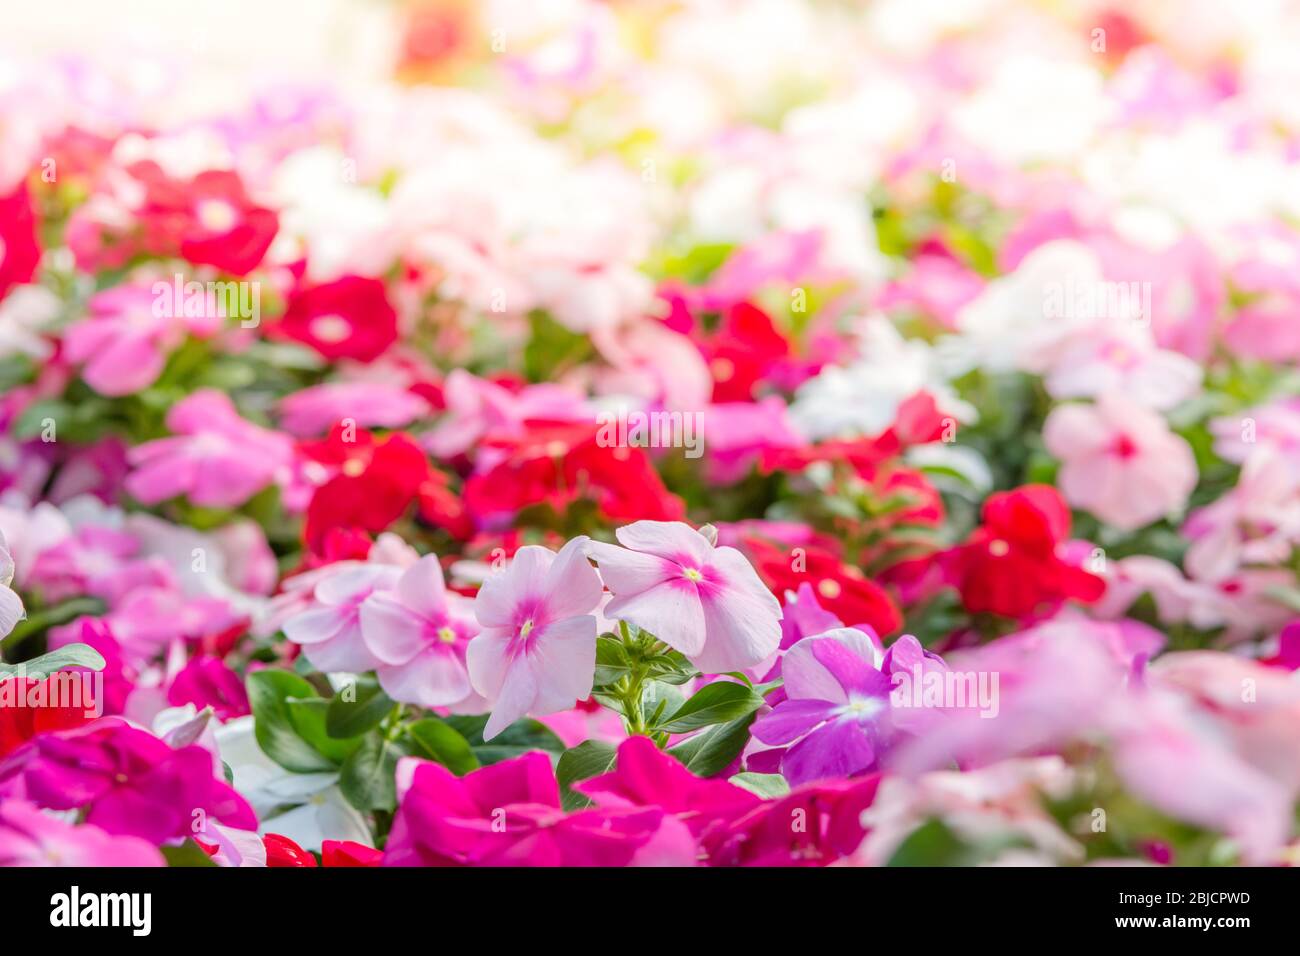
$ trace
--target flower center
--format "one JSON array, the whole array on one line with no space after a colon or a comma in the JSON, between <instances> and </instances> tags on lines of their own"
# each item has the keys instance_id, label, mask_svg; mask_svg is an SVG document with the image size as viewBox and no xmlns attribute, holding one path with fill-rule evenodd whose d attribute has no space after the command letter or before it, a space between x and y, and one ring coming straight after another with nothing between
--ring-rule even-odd
<instances>
[{"instance_id":1,"label":"flower center","mask_svg":"<svg viewBox=\"0 0 1300 956\"><path fill-rule=\"evenodd\" d=\"M322 342L333 344L347 340L351 334L351 324L342 316L335 314L318 316L310 321L309 331L312 336Z\"/></svg>"},{"instance_id":2,"label":"flower center","mask_svg":"<svg viewBox=\"0 0 1300 956\"><path fill-rule=\"evenodd\" d=\"M838 581L828 578L820 581L817 587L818 592L824 597L830 599L836 599L842 592L842 587Z\"/></svg>"},{"instance_id":3,"label":"flower center","mask_svg":"<svg viewBox=\"0 0 1300 956\"><path fill-rule=\"evenodd\" d=\"M690 581L697 583L703 580L703 575L701 571L695 568L685 568L683 571L683 576Z\"/></svg>"},{"instance_id":4,"label":"flower center","mask_svg":"<svg viewBox=\"0 0 1300 956\"><path fill-rule=\"evenodd\" d=\"M521 626L519 630L519 636L521 640L525 640L528 638L534 627L534 620L529 617Z\"/></svg>"},{"instance_id":5,"label":"flower center","mask_svg":"<svg viewBox=\"0 0 1300 956\"><path fill-rule=\"evenodd\" d=\"M1007 555L1010 549L1006 541L999 539L994 539L988 543L988 553L995 557L1001 557Z\"/></svg>"},{"instance_id":6,"label":"flower center","mask_svg":"<svg viewBox=\"0 0 1300 956\"><path fill-rule=\"evenodd\" d=\"M437 634L438 640L447 644L454 644L456 640L456 635L453 629L448 626L444 626L438 629ZM531 621L527 623L531 626Z\"/></svg>"},{"instance_id":7,"label":"flower center","mask_svg":"<svg viewBox=\"0 0 1300 956\"><path fill-rule=\"evenodd\" d=\"M237 213L230 203L220 200L203 200L198 204L197 217L204 229L216 233L222 233L230 231L237 222Z\"/></svg>"}]
</instances>

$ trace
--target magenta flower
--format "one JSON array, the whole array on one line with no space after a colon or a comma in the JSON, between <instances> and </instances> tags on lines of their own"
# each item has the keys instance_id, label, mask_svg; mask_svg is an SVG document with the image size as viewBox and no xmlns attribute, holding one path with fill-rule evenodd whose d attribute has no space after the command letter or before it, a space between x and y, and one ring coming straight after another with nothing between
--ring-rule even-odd
<instances>
[{"instance_id":1,"label":"magenta flower","mask_svg":"<svg viewBox=\"0 0 1300 956\"><path fill-rule=\"evenodd\" d=\"M466 657L472 687L489 701L493 710L482 735L489 740L525 714L543 715L567 709L591 693L595 662L596 620L592 613L602 598L601 580L586 558L585 549L590 541L583 535L568 542L558 554L539 546L524 546L517 551L507 568L485 580L474 601L474 612L482 630L469 644Z\"/></svg>"},{"instance_id":2,"label":"magenta flower","mask_svg":"<svg viewBox=\"0 0 1300 956\"><path fill-rule=\"evenodd\" d=\"M619 744L615 770L578 783L573 787L603 807L658 807L676 816L696 838L748 812L761 803L761 799L753 793L724 780L699 778L692 773L678 760L662 751L646 736L633 736Z\"/></svg>"},{"instance_id":3,"label":"magenta flower","mask_svg":"<svg viewBox=\"0 0 1300 956\"><path fill-rule=\"evenodd\" d=\"M390 590L398 581L401 571L397 566L386 564L359 564L345 561L335 572L323 574L314 585L310 607L284 620L282 628L288 640L301 645L308 660L320 670L362 673L376 668L382 662L371 653L363 639L361 623L361 606L374 592Z\"/></svg>"},{"instance_id":4,"label":"magenta flower","mask_svg":"<svg viewBox=\"0 0 1300 956\"><path fill-rule=\"evenodd\" d=\"M477 631L470 600L446 591L442 570L436 556L428 555L404 571L392 591L373 591L360 606L361 637L373 657L379 662L376 671L381 688L396 701L430 707L449 707L462 713L482 702L472 688L465 659L467 646Z\"/></svg>"},{"instance_id":5,"label":"magenta flower","mask_svg":"<svg viewBox=\"0 0 1300 956\"><path fill-rule=\"evenodd\" d=\"M199 710L210 706L219 719L223 721L247 715L251 712L248 696L242 679L218 657L196 656L189 661L176 675L167 691L167 703L173 706L192 704Z\"/></svg>"},{"instance_id":6,"label":"magenta flower","mask_svg":"<svg viewBox=\"0 0 1300 956\"><path fill-rule=\"evenodd\" d=\"M114 836L95 826L86 824L75 826L44 812L32 804L18 799L0 800L0 867L146 867L165 866L165 861L155 846L135 836Z\"/></svg>"},{"instance_id":7,"label":"magenta flower","mask_svg":"<svg viewBox=\"0 0 1300 956\"><path fill-rule=\"evenodd\" d=\"M174 749L154 735L109 718L77 730L39 735L0 764L0 788L50 810L85 809L84 821L111 834L137 836L156 845L201 833L208 818L242 830L257 827L256 816L244 798L224 781L213 777L213 755L198 744Z\"/></svg>"},{"instance_id":8,"label":"magenta flower","mask_svg":"<svg viewBox=\"0 0 1300 956\"><path fill-rule=\"evenodd\" d=\"M147 442L132 449L127 457L135 469L124 482L129 493L148 505L186 494L191 503L205 507L230 508L239 506L288 471L294 450L290 438L252 424L241 417L228 397L214 390L199 390L172 407L165 420L174 437Z\"/></svg>"},{"instance_id":9,"label":"magenta flower","mask_svg":"<svg viewBox=\"0 0 1300 956\"><path fill-rule=\"evenodd\" d=\"M458 777L440 765L412 758L402 759L396 772L400 804L385 850L384 866L569 866L688 865L694 861L692 841L679 828L660 828L668 817L660 808L590 809L568 814L562 811L559 788L549 757L539 752L531 752L515 759L500 762Z\"/></svg>"},{"instance_id":10,"label":"magenta flower","mask_svg":"<svg viewBox=\"0 0 1300 956\"><path fill-rule=\"evenodd\" d=\"M603 581L615 596L603 611L607 618L625 620L651 633L686 656L704 673L720 673L745 669L761 663L776 651L781 641L781 606L740 552L730 547L716 547L699 532L680 522L639 521L615 531L623 547L593 542L589 550L598 563Z\"/></svg>"}]
</instances>

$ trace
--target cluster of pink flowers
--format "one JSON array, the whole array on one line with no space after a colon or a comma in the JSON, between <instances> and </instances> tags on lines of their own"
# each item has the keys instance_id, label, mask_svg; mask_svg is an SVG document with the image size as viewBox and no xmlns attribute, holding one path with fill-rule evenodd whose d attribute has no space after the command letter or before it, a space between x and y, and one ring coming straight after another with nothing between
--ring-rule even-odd
<instances>
[{"instance_id":1,"label":"cluster of pink flowers","mask_svg":"<svg viewBox=\"0 0 1300 956\"><path fill-rule=\"evenodd\" d=\"M955 5L738 0L734 4L576 1L538 14L523 0L474 5L417 0L389 16L402 57L380 83L283 87L172 76L165 94L118 62L0 58L0 659L0 864L295 866L777 866L1137 861L1183 864L1300 864L1300 279L1300 114L1295 107L1300 15L1271 9L1196 31L1163 4ZM508 23L508 52L483 40Z\"/></svg>"}]
</instances>

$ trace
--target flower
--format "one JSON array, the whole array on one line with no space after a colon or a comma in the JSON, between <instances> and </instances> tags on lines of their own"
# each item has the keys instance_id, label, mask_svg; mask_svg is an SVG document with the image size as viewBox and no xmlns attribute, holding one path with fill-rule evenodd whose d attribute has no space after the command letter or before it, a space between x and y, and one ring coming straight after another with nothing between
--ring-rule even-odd
<instances>
[{"instance_id":1,"label":"flower","mask_svg":"<svg viewBox=\"0 0 1300 956\"><path fill-rule=\"evenodd\" d=\"M208 388L194 393L170 408L165 423L176 436L139 444L129 452L128 459L135 469L126 479L126 489L139 500L151 505L184 494L195 505L218 508L236 508L275 480L288 467L292 452L291 440L280 434L257 426L242 418L227 395Z\"/></svg>"},{"instance_id":2,"label":"flower","mask_svg":"<svg viewBox=\"0 0 1300 956\"><path fill-rule=\"evenodd\" d=\"M15 564L6 542L3 532L0 532L0 637L8 635L23 617L24 613L22 601L11 587L14 578Z\"/></svg>"},{"instance_id":3,"label":"flower","mask_svg":"<svg viewBox=\"0 0 1300 956\"><path fill-rule=\"evenodd\" d=\"M798 592L807 584L811 586L821 607L842 621L867 626L880 635L890 635L902 626L902 615L892 598L882 587L871 580L858 568L844 562L828 549L812 544L789 548L782 548L758 538L746 540L746 547L754 556L757 570L775 593Z\"/></svg>"},{"instance_id":4,"label":"flower","mask_svg":"<svg viewBox=\"0 0 1300 956\"><path fill-rule=\"evenodd\" d=\"M325 867L376 867L382 865L383 852L361 843L348 840L324 840L322 846L321 853L322 857L321 865Z\"/></svg>"},{"instance_id":5,"label":"flower","mask_svg":"<svg viewBox=\"0 0 1300 956\"><path fill-rule=\"evenodd\" d=\"M29 282L33 277L41 258L41 251L37 235L37 222L34 208L26 185L21 183L9 195L0 196L0 299L4 298L13 286Z\"/></svg>"},{"instance_id":6,"label":"flower","mask_svg":"<svg viewBox=\"0 0 1300 956\"><path fill-rule=\"evenodd\" d=\"M945 574L961 593L963 604L971 612L989 612L1013 618L1024 618L1066 600L1097 601L1106 589L1102 579L1064 560L1058 552L1070 530L1070 512L1054 487L1042 485L1026 485L1008 492L999 492L986 499L982 511L983 525L975 530L963 545L944 553L940 558Z\"/></svg>"},{"instance_id":7,"label":"flower","mask_svg":"<svg viewBox=\"0 0 1300 956\"><path fill-rule=\"evenodd\" d=\"M0 763L0 785L17 780L25 798L45 808L61 810L84 809L84 820L111 834L137 836L155 844L193 835L207 818L241 829L253 829L257 823L253 810L236 790L213 776L213 757L203 746L191 745L174 749L154 735L109 718L77 730L42 734Z\"/></svg>"},{"instance_id":8,"label":"flower","mask_svg":"<svg viewBox=\"0 0 1300 956\"><path fill-rule=\"evenodd\" d=\"M715 547L704 535L681 522L639 521L616 530L616 537L624 547L594 542L589 550L600 566L602 578L614 596L603 612L607 618L627 620L681 652L705 673L720 673L752 667L770 657L780 644L782 608L743 555L732 547Z\"/></svg>"},{"instance_id":9,"label":"flower","mask_svg":"<svg viewBox=\"0 0 1300 956\"><path fill-rule=\"evenodd\" d=\"M278 409L283 428L293 435L304 436L317 435L327 431L338 422L349 420L356 426L394 428L405 426L429 413L430 405L424 398L402 387L382 382L355 381L326 383L292 393L280 401Z\"/></svg>"},{"instance_id":10,"label":"flower","mask_svg":"<svg viewBox=\"0 0 1300 956\"><path fill-rule=\"evenodd\" d=\"M0 867L157 867L166 865L163 855L149 842L134 836L114 836L91 824L74 825L44 812L35 805L20 799L0 799Z\"/></svg>"},{"instance_id":11,"label":"flower","mask_svg":"<svg viewBox=\"0 0 1300 956\"><path fill-rule=\"evenodd\" d=\"M64 673L39 679L11 675L0 682L0 758L10 754L40 734L84 726L97 716L94 685L88 672L79 674ZM68 683L78 680L83 684L79 689L73 689ZM75 703L64 703L66 699Z\"/></svg>"},{"instance_id":12,"label":"flower","mask_svg":"<svg viewBox=\"0 0 1300 956\"><path fill-rule=\"evenodd\" d=\"M293 868L316 867L318 864L315 857L292 840L276 833L266 833L262 838L266 852L266 866L274 868Z\"/></svg>"},{"instance_id":13,"label":"flower","mask_svg":"<svg viewBox=\"0 0 1300 956\"><path fill-rule=\"evenodd\" d=\"M326 574L314 585L312 606L283 621L282 628L287 639L301 646L308 660L319 670L364 673L382 664L368 648L362 634L361 607L374 592L392 589L401 577L401 569L393 565L376 563L363 564L347 563Z\"/></svg>"},{"instance_id":14,"label":"flower","mask_svg":"<svg viewBox=\"0 0 1300 956\"><path fill-rule=\"evenodd\" d=\"M391 591L372 592L360 606L361 636L372 656L379 662L376 671L380 686L395 701L429 707L448 707L462 713L483 703L471 686L465 659L467 646L478 630L473 619L471 602L460 595L446 592L442 570L435 555L427 555L405 570Z\"/></svg>"},{"instance_id":15,"label":"flower","mask_svg":"<svg viewBox=\"0 0 1300 956\"><path fill-rule=\"evenodd\" d=\"M1095 405L1066 404L1055 408L1044 423L1043 438L1047 449L1063 462L1058 480L1066 500L1122 530L1136 530L1184 506L1199 477L1192 451L1186 440L1171 432L1161 415L1110 393L1102 395Z\"/></svg>"},{"instance_id":16,"label":"flower","mask_svg":"<svg viewBox=\"0 0 1300 956\"><path fill-rule=\"evenodd\" d=\"M485 580L474 600L474 612L482 631L468 645L466 660L472 687L491 703L491 715L482 734L487 741L525 714L542 715L567 709L590 694L595 666L596 618L591 614L602 598L601 580L586 558L587 537L578 537L567 543L558 554L540 546L524 546L516 552L508 567Z\"/></svg>"},{"instance_id":17,"label":"flower","mask_svg":"<svg viewBox=\"0 0 1300 956\"><path fill-rule=\"evenodd\" d=\"M250 707L248 697L242 679L218 657L196 656L186 663L173 680L167 691L167 703L173 706L192 704L197 708L212 707L216 715L223 721L250 714Z\"/></svg>"},{"instance_id":18,"label":"flower","mask_svg":"<svg viewBox=\"0 0 1300 956\"><path fill-rule=\"evenodd\" d=\"M750 811L762 801L755 794L727 781L701 778L692 773L678 760L662 751L646 736L633 736L619 744L614 770L577 783L574 788L602 807L658 807L675 816L697 839L721 825Z\"/></svg>"},{"instance_id":19,"label":"flower","mask_svg":"<svg viewBox=\"0 0 1300 956\"><path fill-rule=\"evenodd\" d=\"M891 647L889 656L880 657L878 646L869 636L853 628L840 628L797 642L782 658L785 699L753 724L752 734L765 744L790 746L781 759L781 773L794 785L825 779L852 776L874 768L898 730L891 720L890 696L893 689L891 656L899 655L898 670L909 673L912 665L942 668L942 664L924 656L914 638L906 635Z\"/></svg>"},{"instance_id":20,"label":"flower","mask_svg":"<svg viewBox=\"0 0 1300 956\"><path fill-rule=\"evenodd\" d=\"M126 284L107 289L92 296L87 305L89 316L72 323L64 334L64 354L71 363L83 365L82 378L101 395L124 396L144 390L157 381L171 352L190 334L203 338L211 337L220 327L222 321L215 308L204 308L195 316L185 314L179 307L160 309L158 296L145 284Z\"/></svg>"},{"instance_id":21,"label":"flower","mask_svg":"<svg viewBox=\"0 0 1300 956\"><path fill-rule=\"evenodd\" d=\"M682 865L693 860L693 845L670 830L659 836L667 814L658 808L590 809L568 814L561 809L559 788L549 757L537 751L475 770L460 778L438 764L411 758L400 760L397 773L400 804L384 853L384 866L624 866L642 861L657 865Z\"/></svg>"},{"instance_id":22,"label":"flower","mask_svg":"<svg viewBox=\"0 0 1300 956\"><path fill-rule=\"evenodd\" d=\"M370 362L387 350L397 339L397 314L388 300L383 282L377 279L354 276L346 276L334 281L297 290L290 299L283 317L274 327L275 334L306 344L329 360L348 359Z\"/></svg>"}]
</instances>

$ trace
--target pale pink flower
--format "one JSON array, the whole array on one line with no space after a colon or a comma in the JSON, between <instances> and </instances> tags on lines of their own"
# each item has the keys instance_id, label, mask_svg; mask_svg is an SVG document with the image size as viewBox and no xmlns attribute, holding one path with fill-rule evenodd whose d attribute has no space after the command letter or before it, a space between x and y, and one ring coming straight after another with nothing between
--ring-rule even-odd
<instances>
[{"instance_id":1,"label":"pale pink flower","mask_svg":"<svg viewBox=\"0 0 1300 956\"><path fill-rule=\"evenodd\" d=\"M596 619L592 613L602 598L601 580L586 558L587 537L581 536L570 541L558 554L539 546L520 547L506 569L486 579L475 599L474 611L482 630L468 645L467 662L472 685L493 707L482 735L489 740L525 714L544 715L570 708L590 695L595 665Z\"/></svg>"},{"instance_id":2,"label":"pale pink flower","mask_svg":"<svg viewBox=\"0 0 1300 956\"><path fill-rule=\"evenodd\" d=\"M447 413L443 420L423 438L423 445L438 458L448 458L466 452L487 433L507 438L524 436L524 422L533 419L560 421L592 420L592 414L579 394L568 388L551 384L529 385L517 393L457 368L449 374L444 385Z\"/></svg>"},{"instance_id":3,"label":"pale pink flower","mask_svg":"<svg viewBox=\"0 0 1300 956\"><path fill-rule=\"evenodd\" d=\"M425 399L401 386L379 382L356 381L352 382L330 382L292 393L281 400L278 407L282 427L291 434L306 437L324 434L337 422L350 421L356 427L401 428L430 413L431 407Z\"/></svg>"},{"instance_id":4,"label":"pale pink flower","mask_svg":"<svg viewBox=\"0 0 1300 956\"><path fill-rule=\"evenodd\" d=\"M0 637L7 635L24 615L23 605L17 594L11 588L15 567L12 557L6 546L4 535L0 532Z\"/></svg>"},{"instance_id":5,"label":"pale pink flower","mask_svg":"<svg viewBox=\"0 0 1300 956\"><path fill-rule=\"evenodd\" d=\"M383 663L371 653L362 636L361 606L374 592L393 589L401 576L401 569L389 564L343 562L335 573L324 574L313 587L311 606L283 621L282 628L288 640L301 645L308 660L321 671L364 673Z\"/></svg>"},{"instance_id":6,"label":"pale pink flower","mask_svg":"<svg viewBox=\"0 0 1300 956\"><path fill-rule=\"evenodd\" d=\"M603 611L608 617L625 620L650 633L687 656L704 673L721 673L744 669L765 660L777 650L781 637L781 606L742 554L732 547L716 547L701 533L680 522L639 521L615 531L622 547L594 542L590 547L605 583L616 596Z\"/></svg>"},{"instance_id":7,"label":"pale pink flower","mask_svg":"<svg viewBox=\"0 0 1300 956\"><path fill-rule=\"evenodd\" d=\"M1056 398L1094 398L1107 394L1121 394L1139 405L1160 410L1169 409L1195 394L1201 381L1200 365L1181 353L1157 348L1148 328L1130 320L1120 319L1078 336L1062 350L1045 379L1046 389Z\"/></svg>"},{"instance_id":8,"label":"pale pink flower","mask_svg":"<svg viewBox=\"0 0 1300 956\"><path fill-rule=\"evenodd\" d=\"M148 841L132 835L112 835L91 824L73 825L21 799L0 799L0 867L154 867L166 865L162 854Z\"/></svg>"},{"instance_id":9,"label":"pale pink flower","mask_svg":"<svg viewBox=\"0 0 1300 956\"><path fill-rule=\"evenodd\" d=\"M288 468L294 452L290 438L251 423L241 417L228 397L214 390L199 390L172 407L165 420L174 436L140 444L129 452L129 460L136 470L125 480L127 491L144 503L153 504L184 494L195 505L219 508L235 508L269 485Z\"/></svg>"},{"instance_id":10,"label":"pale pink flower","mask_svg":"<svg viewBox=\"0 0 1300 956\"><path fill-rule=\"evenodd\" d=\"M465 659L468 642L477 632L470 600L447 590L437 556L427 555L405 570L391 591L375 591L363 601L360 611L361 635L368 650L379 663L375 670L381 686L392 700L429 707L447 707L461 713L476 709L483 703L471 686Z\"/></svg>"},{"instance_id":11,"label":"pale pink flower","mask_svg":"<svg viewBox=\"0 0 1300 956\"><path fill-rule=\"evenodd\" d=\"M1197 481L1197 471L1190 445L1172 432L1159 414L1107 393L1094 406L1071 404L1059 406L1049 415L1042 432L1047 449L1063 462L1057 482L1068 503L1090 512L1107 523L1124 530L1138 529L1184 506Z\"/></svg>"},{"instance_id":12,"label":"pale pink flower","mask_svg":"<svg viewBox=\"0 0 1300 956\"><path fill-rule=\"evenodd\" d=\"M1244 564L1278 564L1286 561L1294 545L1300 541L1300 476L1293 463L1269 448L1263 447L1244 464L1235 487L1210 505L1193 511L1181 532L1192 541L1185 558L1185 566L1192 576L1203 581L1220 582L1231 576Z\"/></svg>"},{"instance_id":13,"label":"pale pink flower","mask_svg":"<svg viewBox=\"0 0 1300 956\"><path fill-rule=\"evenodd\" d=\"M89 317L70 324L64 336L64 354L71 363L84 365L82 376L89 385L101 394L113 396L132 394L153 384L161 373L170 352L190 333L208 337L220 327L221 321L215 308L201 310L206 314L199 316L172 315L158 307L159 298L147 284L132 284L112 288L92 296L88 303Z\"/></svg>"}]
</instances>

